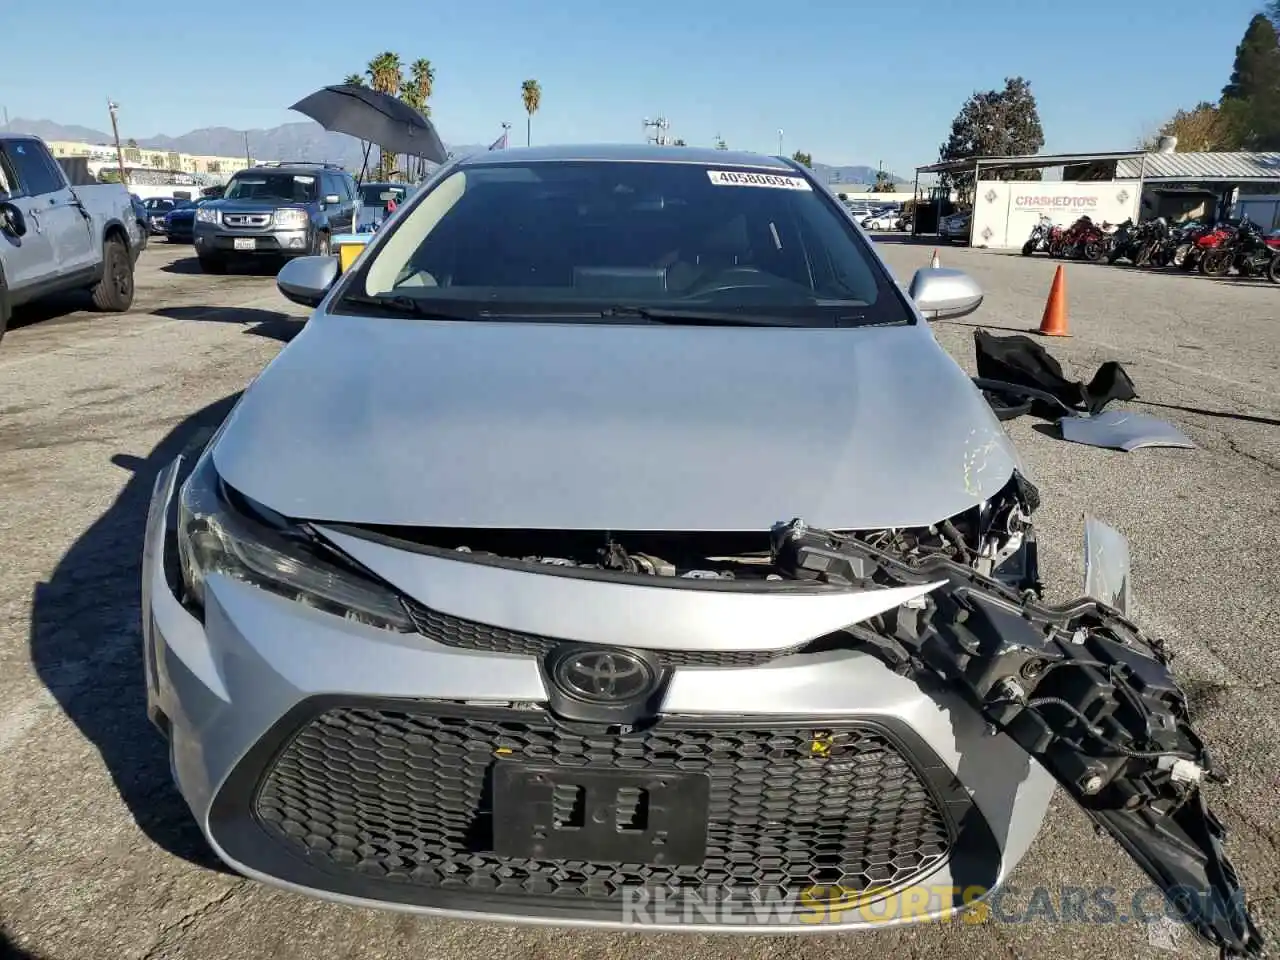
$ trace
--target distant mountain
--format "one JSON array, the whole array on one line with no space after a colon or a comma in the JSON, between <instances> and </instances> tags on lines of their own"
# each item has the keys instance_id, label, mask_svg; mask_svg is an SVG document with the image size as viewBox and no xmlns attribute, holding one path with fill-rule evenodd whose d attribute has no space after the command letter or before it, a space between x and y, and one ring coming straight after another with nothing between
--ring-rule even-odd
<instances>
[{"instance_id":1,"label":"distant mountain","mask_svg":"<svg viewBox=\"0 0 1280 960\"><path fill-rule=\"evenodd\" d=\"M256 160L302 160L335 162L354 170L360 169L363 158L360 142L354 138L325 131L320 125L310 121L302 121L265 129L237 130L224 127L203 128L175 137L163 135L133 138L141 149L179 152L188 154L232 157L245 155L247 142L249 155ZM15 118L10 123L11 131L33 134L47 140L81 141L108 144L113 142L111 134L75 125L61 125L50 121ZM486 149L487 145L447 145L457 155ZM122 142L127 142L129 135L122 130ZM371 156L376 158L376 149Z\"/></svg>"},{"instance_id":2,"label":"distant mountain","mask_svg":"<svg viewBox=\"0 0 1280 960\"><path fill-rule=\"evenodd\" d=\"M815 161L811 168L819 180L831 184L841 183L851 185L869 185L875 183L877 172L876 168L861 165L845 166L832 166ZM895 175L889 174L894 183L902 184L911 182Z\"/></svg>"},{"instance_id":3,"label":"distant mountain","mask_svg":"<svg viewBox=\"0 0 1280 960\"><path fill-rule=\"evenodd\" d=\"M146 138L134 137L140 148L210 156L243 156L246 152L246 136L249 154L256 160L302 160L335 162L358 171L363 159L359 141L345 135L330 133L314 122L301 120L266 129L239 130L223 127L202 128L176 137L158 135ZM51 121L16 118L9 123L11 131L33 134L47 140L83 141L96 144L113 142L109 133L75 125L61 125ZM875 183L876 169L866 166L835 166L814 162L813 171L823 182L853 185ZM447 145L452 152L460 155L488 149L486 145ZM894 183L910 182L894 175ZM122 143L131 135L122 130Z\"/></svg>"}]
</instances>

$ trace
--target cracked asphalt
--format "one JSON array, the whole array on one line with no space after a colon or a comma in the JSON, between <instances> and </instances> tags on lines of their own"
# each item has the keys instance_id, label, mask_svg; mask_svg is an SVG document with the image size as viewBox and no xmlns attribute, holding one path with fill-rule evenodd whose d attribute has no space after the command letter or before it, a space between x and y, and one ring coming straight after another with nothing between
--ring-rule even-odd
<instances>
[{"instance_id":1,"label":"cracked asphalt","mask_svg":"<svg viewBox=\"0 0 1280 960\"><path fill-rule=\"evenodd\" d=\"M165 461L216 426L234 398L297 329L303 312L278 296L270 274L204 278L184 248L159 244L142 254L135 310L122 317L93 315L75 298L20 315L0 347L0 927L0 957L214 960L280 956L353 960L540 958L815 960L893 957L1020 958L1212 956L1185 931L1165 924L1050 922L1041 904L1036 921L934 925L807 938L685 936L578 932L433 920L341 907L259 886L217 869L169 782L164 750L144 718L138 622L139 547L152 480ZM1025 418L1008 425L1045 499L1038 518L1044 573L1057 600L1079 591L1083 518L1089 512L1118 527L1132 542L1137 620L1170 644L1204 736L1234 779L1207 791L1230 831L1229 853L1272 940L1280 893L1280 710L1280 287L1078 264L1066 268L1072 338L1045 342L1070 375L1086 380L1105 359L1122 361L1142 396L1129 407L1169 419L1196 440L1196 450L1151 449L1125 454L1066 444ZM1121 914L1146 885L1138 870L1059 793L1044 831L1014 875L1002 914L1016 918L1036 887L1110 887ZM942 264L970 270L988 294L979 314L935 327L939 339L970 368L974 328L1021 331L1037 325L1055 265L1045 260L943 247ZM931 248L883 239L880 247L902 282L927 262Z\"/></svg>"}]
</instances>

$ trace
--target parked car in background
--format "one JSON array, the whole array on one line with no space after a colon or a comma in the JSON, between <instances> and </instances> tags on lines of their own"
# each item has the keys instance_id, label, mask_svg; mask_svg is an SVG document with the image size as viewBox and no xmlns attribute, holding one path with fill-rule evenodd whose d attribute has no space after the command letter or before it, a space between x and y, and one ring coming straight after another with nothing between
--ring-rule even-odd
<instances>
[{"instance_id":1,"label":"parked car in background","mask_svg":"<svg viewBox=\"0 0 1280 960\"><path fill-rule=\"evenodd\" d=\"M899 218L898 213L891 209L880 211L864 219L861 224L865 229L874 230L893 230Z\"/></svg>"},{"instance_id":2,"label":"parked car in background","mask_svg":"<svg viewBox=\"0 0 1280 960\"><path fill-rule=\"evenodd\" d=\"M153 197L142 201L147 213L147 223L149 232L155 235L163 235L165 231L165 218L167 214L181 204L188 202L169 197Z\"/></svg>"},{"instance_id":3,"label":"parked car in background","mask_svg":"<svg viewBox=\"0 0 1280 960\"><path fill-rule=\"evenodd\" d=\"M137 229L137 235L135 239L140 252L146 249L151 232L148 220L148 214L144 202L134 194L130 194L130 200Z\"/></svg>"},{"instance_id":4,"label":"parked car in background","mask_svg":"<svg viewBox=\"0 0 1280 960\"><path fill-rule=\"evenodd\" d=\"M212 202L215 198L203 197L195 200L182 200L177 202L164 218L163 232L167 235L168 243L193 243L196 212L199 208Z\"/></svg>"},{"instance_id":5,"label":"parked car in background","mask_svg":"<svg viewBox=\"0 0 1280 960\"><path fill-rule=\"evenodd\" d=\"M356 229L360 231L373 230L397 207L405 201L416 189L414 185L398 182L366 182L358 186L360 204L356 219Z\"/></svg>"},{"instance_id":6,"label":"parked car in background","mask_svg":"<svg viewBox=\"0 0 1280 960\"><path fill-rule=\"evenodd\" d=\"M955 212L939 221L938 232L939 239L948 242L959 242L968 243L970 239L971 223L972 216L970 211Z\"/></svg>"},{"instance_id":7,"label":"parked car in background","mask_svg":"<svg viewBox=\"0 0 1280 960\"><path fill-rule=\"evenodd\" d=\"M332 236L351 231L355 226L358 191L353 177L339 166L325 163L273 162L238 171L230 180L222 197L200 205L195 212L194 242L201 267L207 273L223 273L233 257L288 257L330 254Z\"/></svg>"},{"instance_id":8,"label":"parked car in background","mask_svg":"<svg viewBox=\"0 0 1280 960\"><path fill-rule=\"evenodd\" d=\"M140 235L132 198L123 184L96 184L71 187L64 172L42 140L33 136L0 133L0 337L13 307L59 292L80 289L91 290L94 307L103 312L124 312L132 306L134 291L134 265L140 250Z\"/></svg>"}]
</instances>

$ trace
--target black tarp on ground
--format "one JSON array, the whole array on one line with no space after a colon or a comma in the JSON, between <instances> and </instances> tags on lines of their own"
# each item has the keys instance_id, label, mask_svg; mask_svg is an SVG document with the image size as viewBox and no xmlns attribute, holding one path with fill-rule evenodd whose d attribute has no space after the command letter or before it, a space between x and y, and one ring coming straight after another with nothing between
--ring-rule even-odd
<instances>
[{"instance_id":1,"label":"black tarp on ground","mask_svg":"<svg viewBox=\"0 0 1280 960\"><path fill-rule=\"evenodd\" d=\"M1024 335L997 336L980 329L974 335L978 378L1030 389L1032 398L1035 390L1058 400L1059 406L1037 398L1033 401L1031 413L1055 419L1067 412L1097 414L1111 402L1137 399L1137 395L1133 382L1118 361L1109 361L1101 365L1089 383L1068 380L1057 360L1032 338Z\"/></svg>"}]
</instances>

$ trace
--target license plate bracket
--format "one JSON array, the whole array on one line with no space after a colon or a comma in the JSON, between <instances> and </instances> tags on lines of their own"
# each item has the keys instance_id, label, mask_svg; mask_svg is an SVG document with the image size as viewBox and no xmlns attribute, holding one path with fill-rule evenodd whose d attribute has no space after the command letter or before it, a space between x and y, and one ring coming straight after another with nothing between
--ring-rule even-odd
<instances>
[{"instance_id":1,"label":"license plate bracket","mask_svg":"<svg viewBox=\"0 0 1280 960\"><path fill-rule=\"evenodd\" d=\"M499 760L495 763L492 776L494 853L502 857L545 860L585 860L668 866L700 866L706 855L710 779L704 774L679 771L641 771L597 770Z\"/></svg>"},{"instance_id":2,"label":"license plate bracket","mask_svg":"<svg viewBox=\"0 0 1280 960\"><path fill-rule=\"evenodd\" d=\"M246 238L236 237L233 242L234 249L240 251L251 251L256 249L256 238L250 237Z\"/></svg>"}]
</instances>

